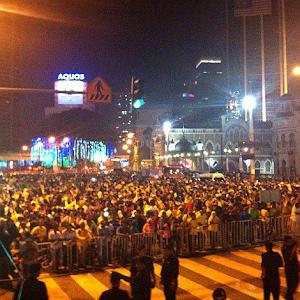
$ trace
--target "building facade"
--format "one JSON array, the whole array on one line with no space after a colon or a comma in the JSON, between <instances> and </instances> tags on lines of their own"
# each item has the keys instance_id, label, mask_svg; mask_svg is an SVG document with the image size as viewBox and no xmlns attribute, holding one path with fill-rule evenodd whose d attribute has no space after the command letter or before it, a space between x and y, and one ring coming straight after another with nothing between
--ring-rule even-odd
<instances>
[{"instance_id":1,"label":"building facade","mask_svg":"<svg viewBox=\"0 0 300 300\"><path fill-rule=\"evenodd\" d=\"M199 125L194 128L177 127L172 128L167 135L163 132L158 133L160 140L164 140L165 147L162 147L161 143L157 144L154 151L155 155L156 165L163 164L180 164L185 166L192 170L204 172L212 171L216 171L238 173L249 173L250 164L248 143L249 141L249 124L242 119L228 119L224 115L219 123L211 124L210 128ZM274 173L274 165L272 155L272 134L269 128L272 124L255 123L255 159L254 159L256 175L259 176L265 175L271 177Z\"/></svg>"},{"instance_id":2,"label":"building facade","mask_svg":"<svg viewBox=\"0 0 300 300\"><path fill-rule=\"evenodd\" d=\"M288 95L283 95L277 109L276 117L273 121L273 153L275 165L275 177L278 179L292 179L300 178L300 154L299 150L300 140L300 124L299 120L300 116L300 101Z\"/></svg>"}]
</instances>

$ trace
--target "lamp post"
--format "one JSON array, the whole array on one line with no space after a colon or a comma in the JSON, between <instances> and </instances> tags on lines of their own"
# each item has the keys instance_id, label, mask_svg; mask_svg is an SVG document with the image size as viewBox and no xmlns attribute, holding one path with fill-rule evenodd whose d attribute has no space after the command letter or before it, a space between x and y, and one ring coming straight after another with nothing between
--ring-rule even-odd
<instances>
[{"instance_id":1,"label":"lamp post","mask_svg":"<svg viewBox=\"0 0 300 300\"><path fill-rule=\"evenodd\" d=\"M226 153L226 158L225 162L226 166L226 172L230 171L229 170L229 165L228 154L228 150L226 147L224 150L225 155Z\"/></svg>"},{"instance_id":2,"label":"lamp post","mask_svg":"<svg viewBox=\"0 0 300 300\"><path fill-rule=\"evenodd\" d=\"M249 111L249 131L250 151L250 177L251 181L254 181L255 177L254 158L254 149L253 145L254 141L254 133L253 114L253 110L256 106L256 99L252 96L249 95L245 97L243 101L243 108Z\"/></svg>"},{"instance_id":3,"label":"lamp post","mask_svg":"<svg viewBox=\"0 0 300 300\"><path fill-rule=\"evenodd\" d=\"M172 125L173 124L169 121L165 121L163 124L163 130L166 137L166 143L165 150L165 154L168 153L169 147L169 133L171 129ZM166 158L166 165L168 165L168 158Z\"/></svg>"},{"instance_id":4,"label":"lamp post","mask_svg":"<svg viewBox=\"0 0 300 300\"><path fill-rule=\"evenodd\" d=\"M203 173L204 169L204 166L203 161L204 163L203 150L203 141L202 143L201 139L199 139L196 144L198 152L199 150L200 152L200 169Z\"/></svg>"}]
</instances>

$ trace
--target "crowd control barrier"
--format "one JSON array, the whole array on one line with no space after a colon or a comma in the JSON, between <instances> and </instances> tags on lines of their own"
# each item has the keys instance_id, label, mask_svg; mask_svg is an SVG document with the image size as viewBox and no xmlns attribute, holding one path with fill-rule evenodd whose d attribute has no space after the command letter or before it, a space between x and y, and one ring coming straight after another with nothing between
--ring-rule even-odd
<instances>
[{"instance_id":1,"label":"crowd control barrier","mask_svg":"<svg viewBox=\"0 0 300 300\"><path fill-rule=\"evenodd\" d=\"M268 239L273 240L281 239L284 235L289 234L293 236L300 234L300 224L293 221L289 215L276 218L271 218L264 220L235 221L221 224L217 224L199 227L195 230L187 227L183 228L178 228L167 233L163 231L159 231L154 233L140 233L129 235L118 235L106 237L93 237L86 247L82 247L77 241L62 241L58 244L50 243L51 242L38 244L39 250L39 258L45 271L58 271L63 270L67 272L72 272L80 269L97 268L102 268L109 265L116 266L129 264L132 258L138 254L138 250L141 245L146 245L149 255L158 260L162 258L162 252L165 245L172 245L175 253L180 256L191 256L202 252L208 252L215 249L229 249L234 247L238 247L255 245Z\"/></svg>"}]
</instances>

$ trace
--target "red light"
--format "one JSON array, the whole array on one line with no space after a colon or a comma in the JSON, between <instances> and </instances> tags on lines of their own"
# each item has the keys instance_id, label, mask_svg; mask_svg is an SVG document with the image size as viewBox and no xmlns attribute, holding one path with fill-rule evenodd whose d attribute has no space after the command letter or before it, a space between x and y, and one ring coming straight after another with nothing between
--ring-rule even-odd
<instances>
[{"instance_id":1,"label":"red light","mask_svg":"<svg viewBox=\"0 0 300 300\"><path fill-rule=\"evenodd\" d=\"M31 170L32 170L32 166L29 166L28 169Z\"/></svg>"},{"instance_id":2,"label":"red light","mask_svg":"<svg viewBox=\"0 0 300 300\"><path fill-rule=\"evenodd\" d=\"M186 86L186 83L184 83L183 86Z\"/></svg>"},{"instance_id":3,"label":"red light","mask_svg":"<svg viewBox=\"0 0 300 300\"><path fill-rule=\"evenodd\" d=\"M198 82L196 81L194 83L196 86Z\"/></svg>"},{"instance_id":4,"label":"red light","mask_svg":"<svg viewBox=\"0 0 300 300\"><path fill-rule=\"evenodd\" d=\"M8 168L12 170L12 169L15 167L11 166Z\"/></svg>"},{"instance_id":5,"label":"red light","mask_svg":"<svg viewBox=\"0 0 300 300\"><path fill-rule=\"evenodd\" d=\"M83 167L86 169L84 170L88 170L88 166Z\"/></svg>"}]
</instances>

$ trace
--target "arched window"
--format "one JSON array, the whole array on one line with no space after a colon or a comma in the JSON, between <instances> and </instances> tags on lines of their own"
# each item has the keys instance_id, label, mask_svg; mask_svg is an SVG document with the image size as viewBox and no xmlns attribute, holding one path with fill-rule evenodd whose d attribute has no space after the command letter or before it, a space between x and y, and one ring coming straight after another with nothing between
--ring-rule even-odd
<instances>
[{"instance_id":1,"label":"arched window","mask_svg":"<svg viewBox=\"0 0 300 300\"><path fill-rule=\"evenodd\" d=\"M235 143L239 141L239 131L236 127L234 131L234 135L233 142Z\"/></svg>"},{"instance_id":2,"label":"arched window","mask_svg":"<svg viewBox=\"0 0 300 300\"><path fill-rule=\"evenodd\" d=\"M281 136L281 140L282 148L286 148L286 143L285 136L283 133Z\"/></svg>"},{"instance_id":3,"label":"arched window","mask_svg":"<svg viewBox=\"0 0 300 300\"><path fill-rule=\"evenodd\" d=\"M259 161L256 161L255 164L255 169L260 169L261 165Z\"/></svg>"},{"instance_id":4,"label":"arched window","mask_svg":"<svg viewBox=\"0 0 300 300\"><path fill-rule=\"evenodd\" d=\"M205 148L207 149L204 149L210 153L214 150L213 144L210 142L208 142Z\"/></svg>"},{"instance_id":5,"label":"arched window","mask_svg":"<svg viewBox=\"0 0 300 300\"><path fill-rule=\"evenodd\" d=\"M280 148L280 144L279 137L280 136L276 135L276 146L279 150Z\"/></svg>"},{"instance_id":6,"label":"arched window","mask_svg":"<svg viewBox=\"0 0 300 300\"><path fill-rule=\"evenodd\" d=\"M289 146L290 148L294 148L295 146L295 134L294 133L290 133L289 136Z\"/></svg>"},{"instance_id":7,"label":"arched window","mask_svg":"<svg viewBox=\"0 0 300 300\"><path fill-rule=\"evenodd\" d=\"M231 129L230 134L230 141L233 141L234 137L233 131Z\"/></svg>"},{"instance_id":8,"label":"arched window","mask_svg":"<svg viewBox=\"0 0 300 300\"><path fill-rule=\"evenodd\" d=\"M282 171L282 175L285 175L286 173L286 161L284 160L282 160L281 167Z\"/></svg>"},{"instance_id":9,"label":"arched window","mask_svg":"<svg viewBox=\"0 0 300 300\"><path fill-rule=\"evenodd\" d=\"M270 161L266 161L265 164L265 172L270 173L271 171L271 162Z\"/></svg>"},{"instance_id":10,"label":"arched window","mask_svg":"<svg viewBox=\"0 0 300 300\"><path fill-rule=\"evenodd\" d=\"M240 130L240 138L239 136L240 141L244 141L244 130Z\"/></svg>"}]
</instances>

